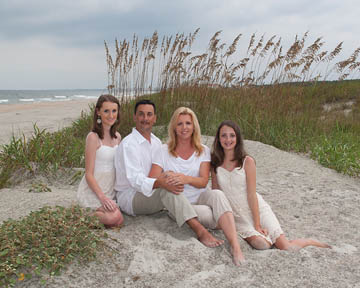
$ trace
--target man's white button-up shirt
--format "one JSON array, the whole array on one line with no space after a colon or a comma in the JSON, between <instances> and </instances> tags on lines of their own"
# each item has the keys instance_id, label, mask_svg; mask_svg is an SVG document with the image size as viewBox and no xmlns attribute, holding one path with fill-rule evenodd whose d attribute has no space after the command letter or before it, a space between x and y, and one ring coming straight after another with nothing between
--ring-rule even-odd
<instances>
[{"instance_id":1,"label":"man's white button-up shirt","mask_svg":"<svg viewBox=\"0 0 360 288\"><path fill-rule=\"evenodd\" d=\"M152 163L152 152L158 150L157 148L161 147L162 143L155 135L151 134L151 143L146 139L134 128L133 128L131 133L122 140L116 151L115 156L116 181L114 188L116 192L117 202L121 210L130 215L134 215L132 203L136 192L140 192L149 198L153 192L153 186L156 179L147 177L151 169Z\"/></svg>"}]
</instances>

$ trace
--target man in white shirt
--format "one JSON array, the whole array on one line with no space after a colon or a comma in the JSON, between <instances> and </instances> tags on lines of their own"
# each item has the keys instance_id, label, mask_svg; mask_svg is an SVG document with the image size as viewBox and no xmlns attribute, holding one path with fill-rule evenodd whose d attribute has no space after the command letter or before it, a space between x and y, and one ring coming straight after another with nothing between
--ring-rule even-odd
<instances>
[{"instance_id":1,"label":"man in white shirt","mask_svg":"<svg viewBox=\"0 0 360 288\"><path fill-rule=\"evenodd\" d=\"M119 206L122 211L130 215L144 215L156 213L166 208L175 219L179 227L186 222L196 234L198 238L205 246L214 247L221 245L223 241L217 239L209 233L207 229L198 221L196 212L186 197L182 194L183 186L170 185L166 183L166 172L156 179L147 177L150 171L152 163L152 153L161 145L161 141L152 133L152 127L156 121L156 108L154 103L149 100L141 100L135 104L134 119L136 126L129 135L123 139L117 149L115 156L116 182L114 188L116 192L117 200Z\"/></svg>"}]
</instances>

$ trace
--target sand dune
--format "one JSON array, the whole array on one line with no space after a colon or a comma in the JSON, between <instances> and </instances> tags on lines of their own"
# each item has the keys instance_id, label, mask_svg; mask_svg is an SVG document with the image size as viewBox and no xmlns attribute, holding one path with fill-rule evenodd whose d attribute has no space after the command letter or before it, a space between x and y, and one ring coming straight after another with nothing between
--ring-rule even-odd
<instances>
[{"instance_id":1,"label":"sand dune","mask_svg":"<svg viewBox=\"0 0 360 288\"><path fill-rule=\"evenodd\" d=\"M308 247L297 252L290 252L273 249L262 251L253 250L244 240L240 239L241 247L247 260L245 265L236 268L232 263L228 244L215 248L207 248L195 239L193 232L187 227L178 228L165 212L150 216L132 217L126 216L124 226L119 230L109 230L110 239L106 242L115 249L110 253L100 253L98 260L86 266L73 265L60 276L48 280L46 287L235 287L360 287L359 251L360 247L360 180L345 176L323 167L304 156L282 151L268 145L252 141L244 141L250 154L255 157L257 164L257 190L271 206L277 216L288 238L312 237L330 244L333 249L324 249ZM18 218L45 205L61 205L68 206L75 202L76 186L55 184L51 184L52 192L40 193L29 193L26 184L12 188L0 190L0 223L9 217ZM44 113L44 119L51 122L49 114L60 109L51 110L47 106L44 112L33 113L34 116ZM37 279L20 283L19 287L38 287ZM8 123L16 123L16 111L8 112ZM205 143L211 144L213 137L204 137ZM215 231L216 236L224 239L222 231ZM63 110L60 115L72 116ZM55 123L65 120L60 117ZM80 106L75 110L81 111ZM38 123L43 123L41 118Z\"/></svg>"}]
</instances>

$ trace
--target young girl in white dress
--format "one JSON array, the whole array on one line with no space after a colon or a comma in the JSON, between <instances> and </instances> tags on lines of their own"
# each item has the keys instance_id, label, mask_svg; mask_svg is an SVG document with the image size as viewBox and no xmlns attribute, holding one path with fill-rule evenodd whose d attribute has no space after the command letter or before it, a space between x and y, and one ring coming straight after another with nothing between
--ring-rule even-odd
<instances>
[{"instance_id":1,"label":"young girl in white dress","mask_svg":"<svg viewBox=\"0 0 360 288\"><path fill-rule=\"evenodd\" d=\"M117 98L111 95L101 95L98 99L94 111L92 132L87 135L85 153L85 174L80 183L77 194L77 198L80 205L84 207L88 207L94 209L94 213L106 227L113 227L120 226L123 221L123 217L117 205L114 200L115 196L114 188L115 178L114 156L116 148L121 140L121 136L116 130L119 124L120 117L119 110L120 106Z\"/></svg>"},{"instance_id":2,"label":"young girl in white dress","mask_svg":"<svg viewBox=\"0 0 360 288\"><path fill-rule=\"evenodd\" d=\"M285 236L276 217L269 206L260 195L256 193L256 168L254 159L247 154L244 149L244 145L239 126L232 121L226 120L221 123L217 131L215 139L212 147L211 162L212 188L222 190L228 199L233 210L237 230L241 237L244 238L253 248L262 250L270 248L273 245L281 250L300 249L310 245L325 248L331 248L327 244L311 239L302 239L288 240Z\"/></svg>"}]
</instances>

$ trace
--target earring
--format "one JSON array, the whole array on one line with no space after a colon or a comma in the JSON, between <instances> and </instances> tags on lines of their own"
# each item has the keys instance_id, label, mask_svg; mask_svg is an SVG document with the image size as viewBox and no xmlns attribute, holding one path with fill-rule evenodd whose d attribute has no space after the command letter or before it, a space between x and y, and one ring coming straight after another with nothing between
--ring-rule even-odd
<instances>
[{"instance_id":1,"label":"earring","mask_svg":"<svg viewBox=\"0 0 360 288\"><path fill-rule=\"evenodd\" d=\"M100 124L102 123L101 118L99 115L97 119L97 124L101 125Z\"/></svg>"}]
</instances>

